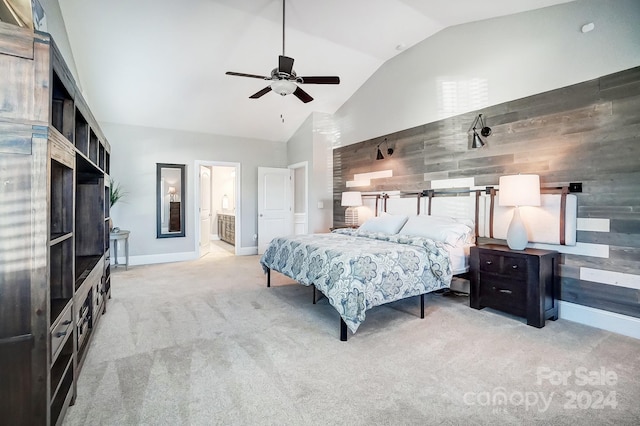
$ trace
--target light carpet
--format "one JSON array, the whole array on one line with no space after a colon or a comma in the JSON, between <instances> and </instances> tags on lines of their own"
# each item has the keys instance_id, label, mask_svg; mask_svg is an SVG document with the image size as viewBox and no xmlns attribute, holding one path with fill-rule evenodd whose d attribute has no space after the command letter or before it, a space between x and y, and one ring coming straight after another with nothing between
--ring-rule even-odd
<instances>
[{"instance_id":1,"label":"light carpet","mask_svg":"<svg viewBox=\"0 0 640 426\"><path fill-rule=\"evenodd\" d=\"M339 341L339 317L325 298L312 305L312 290L275 273L268 289L257 256L236 257L214 246L213 252L196 261L115 269L112 273L112 297L95 333L79 378L77 399L65 417L64 425L410 425L583 424L640 425L640 341L560 319L539 330L526 325L525 320L487 309L479 311L469 308L467 297L427 296L425 319L419 319L419 297L401 301L370 310L362 327L345 342Z\"/></svg>"}]
</instances>

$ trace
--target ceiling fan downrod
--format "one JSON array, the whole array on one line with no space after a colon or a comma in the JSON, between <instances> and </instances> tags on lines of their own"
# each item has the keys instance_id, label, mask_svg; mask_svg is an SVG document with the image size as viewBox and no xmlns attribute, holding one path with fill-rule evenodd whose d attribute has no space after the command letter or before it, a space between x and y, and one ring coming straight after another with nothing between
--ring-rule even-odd
<instances>
[{"instance_id":1,"label":"ceiling fan downrod","mask_svg":"<svg viewBox=\"0 0 640 426\"><path fill-rule=\"evenodd\" d=\"M282 56L286 56L285 53L285 6L286 0L283 0L283 10L282 29Z\"/></svg>"}]
</instances>

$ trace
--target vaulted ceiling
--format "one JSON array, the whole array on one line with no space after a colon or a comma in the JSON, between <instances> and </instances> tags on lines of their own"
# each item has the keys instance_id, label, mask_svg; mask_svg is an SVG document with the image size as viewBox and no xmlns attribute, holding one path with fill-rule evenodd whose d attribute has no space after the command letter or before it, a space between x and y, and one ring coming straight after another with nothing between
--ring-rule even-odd
<instances>
[{"instance_id":1,"label":"vaulted ceiling","mask_svg":"<svg viewBox=\"0 0 640 426\"><path fill-rule=\"evenodd\" d=\"M80 80L89 103L99 121L279 141L287 141L312 111L333 113L386 61L446 27L568 2L570 0L494 0L482 2L474 0L288 0L286 4L286 55L295 58L294 68L298 75L338 75L342 79L340 85L302 85L315 100L305 104L292 95L283 97L271 92L258 99L249 99L250 95L268 85L267 81L225 75L225 70L268 76L282 51L282 0L111 0L107 1L59 0Z\"/></svg>"}]
</instances>

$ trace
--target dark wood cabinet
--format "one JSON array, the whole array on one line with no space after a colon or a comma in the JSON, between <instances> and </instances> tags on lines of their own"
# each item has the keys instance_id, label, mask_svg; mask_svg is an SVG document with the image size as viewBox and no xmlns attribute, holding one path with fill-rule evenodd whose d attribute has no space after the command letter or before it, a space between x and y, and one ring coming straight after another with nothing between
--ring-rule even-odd
<instances>
[{"instance_id":1,"label":"dark wood cabinet","mask_svg":"<svg viewBox=\"0 0 640 426\"><path fill-rule=\"evenodd\" d=\"M218 235L221 240L233 245L235 245L235 216L231 215L223 214L217 214L218 222Z\"/></svg>"},{"instance_id":2,"label":"dark wood cabinet","mask_svg":"<svg viewBox=\"0 0 640 426\"><path fill-rule=\"evenodd\" d=\"M62 423L66 409L76 397L76 383L91 334L105 307L105 283L109 283L108 248L108 208L110 147L83 99L55 44L48 34L30 31L0 22L0 92L3 96L0 112L0 168L3 184L0 194L0 206L4 206L0 229L0 420L2 424L29 424L46 425Z\"/></svg>"},{"instance_id":3,"label":"dark wood cabinet","mask_svg":"<svg viewBox=\"0 0 640 426\"><path fill-rule=\"evenodd\" d=\"M558 307L555 299L556 273L558 258L558 253L554 251L534 249L527 249L520 251L510 249L506 246L491 245L472 246L470 261L471 272L470 277L470 307L477 309L489 307L518 316L525 317L528 325L540 328L544 326L546 319L556 320L558 316Z\"/></svg>"}]
</instances>

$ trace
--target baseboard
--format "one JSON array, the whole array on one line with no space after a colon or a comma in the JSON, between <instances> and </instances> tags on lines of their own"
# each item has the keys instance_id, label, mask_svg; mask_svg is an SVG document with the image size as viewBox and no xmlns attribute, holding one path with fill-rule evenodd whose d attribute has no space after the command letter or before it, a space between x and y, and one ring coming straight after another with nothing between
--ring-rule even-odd
<instances>
[{"instance_id":1,"label":"baseboard","mask_svg":"<svg viewBox=\"0 0 640 426\"><path fill-rule=\"evenodd\" d=\"M602 329L635 338L640 340L640 318L623 315L594 308L563 301L559 301L559 317L571 321Z\"/></svg>"},{"instance_id":2,"label":"baseboard","mask_svg":"<svg viewBox=\"0 0 640 426\"><path fill-rule=\"evenodd\" d=\"M197 255L196 252L185 252L181 253L172 253L148 255L130 256L129 259L129 265L131 266L175 262L193 260L197 259ZM118 263L123 266L125 262L125 256L118 256ZM115 265L115 260L112 256L111 261L111 265Z\"/></svg>"},{"instance_id":3,"label":"baseboard","mask_svg":"<svg viewBox=\"0 0 640 426\"><path fill-rule=\"evenodd\" d=\"M257 246L253 246L255 247L238 247L237 250L237 255L244 256L256 255L258 254L258 250Z\"/></svg>"}]
</instances>

